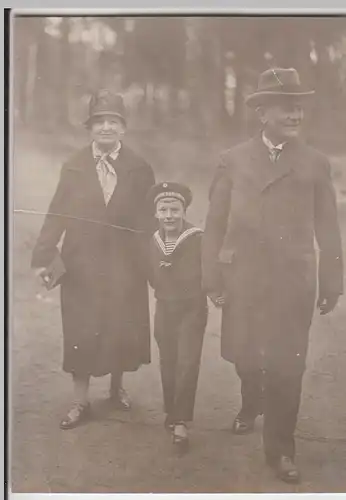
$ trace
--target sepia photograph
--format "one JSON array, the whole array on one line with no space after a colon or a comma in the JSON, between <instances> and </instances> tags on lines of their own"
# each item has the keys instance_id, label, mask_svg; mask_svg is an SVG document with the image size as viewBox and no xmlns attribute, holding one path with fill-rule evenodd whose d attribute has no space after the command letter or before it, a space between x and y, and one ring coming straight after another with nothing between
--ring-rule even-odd
<instances>
[{"instance_id":1,"label":"sepia photograph","mask_svg":"<svg viewBox=\"0 0 346 500\"><path fill-rule=\"evenodd\" d=\"M12 13L10 23L10 112L11 244L9 356L9 488L12 493L107 493L346 493L346 299L344 294L346 237L346 15L210 14L91 14L82 10L42 14Z\"/></svg>"}]
</instances>

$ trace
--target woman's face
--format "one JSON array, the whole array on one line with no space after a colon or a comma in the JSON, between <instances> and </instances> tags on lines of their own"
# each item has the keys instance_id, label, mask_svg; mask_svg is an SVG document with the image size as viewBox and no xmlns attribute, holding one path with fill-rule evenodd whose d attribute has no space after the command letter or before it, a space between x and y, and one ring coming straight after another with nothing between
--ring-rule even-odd
<instances>
[{"instance_id":1,"label":"woman's face","mask_svg":"<svg viewBox=\"0 0 346 500\"><path fill-rule=\"evenodd\" d=\"M121 118L113 115L106 115L102 116L93 118L90 126L90 130L92 138L100 147L112 148L118 144L125 132L126 128L125 124Z\"/></svg>"}]
</instances>

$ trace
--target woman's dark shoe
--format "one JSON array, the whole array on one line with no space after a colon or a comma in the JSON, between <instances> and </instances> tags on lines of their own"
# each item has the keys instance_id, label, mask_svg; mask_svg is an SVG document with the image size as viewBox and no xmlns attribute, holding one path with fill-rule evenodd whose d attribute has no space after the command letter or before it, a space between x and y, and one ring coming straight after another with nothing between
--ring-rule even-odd
<instances>
[{"instance_id":1,"label":"woman's dark shoe","mask_svg":"<svg viewBox=\"0 0 346 500\"><path fill-rule=\"evenodd\" d=\"M187 427L185 423L186 422L179 422L174 424L174 426L172 436L173 443L179 453L184 453L188 451L189 447L189 440L187 431Z\"/></svg>"},{"instance_id":2,"label":"woman's dark shoe","mask_svg":"<svg viewBox=\"0 0 346 500\"><path fill-rule=\"evenodd\" d=\"M254 428L255 419L252 419L244 418L238 414L233 423L232 430L234 434L239 435L244 435L253 432Z\"/></svg>"},{"instance_id":3,"label":"woman's dark shoe","mask_svg":"<svg viewBox=\"0 0 346 500\"><path fill-rule=\"evenodd\" d=\"M300 482L301 478L300 472L296 466L291 458L286 456L281 456L277 461L273 462L267 461L267 463L273 467L275 471L278 478L287 483L296 484Z\"/></svg>"},{"instance_id":4,"label":"woman's dark shoe","mask_svg":"<svg viewBox=\"0 0 346 500\"><path fill-rule=\"evenodd\" d=\"M89 403L85 405L79 404L74 404L70 410L67 415L60 423L60 428L63 430L67 430L72 429L80 425L90 418L90 405Z\"/></svg>"},{"instance_id":5,"label":"woman's dark shoe","mask_svg":"<svg viewBox=\"0 0 346 500\"><path fill-rule=\"evenodd\" d=\"M126 391L122 388L120 388L117 394L115 394L111 393L110 396L109 400L112 406L116 409L125 411L129 411L131 408L131 401L129 396Z\"/></svg>"}]
</instances>

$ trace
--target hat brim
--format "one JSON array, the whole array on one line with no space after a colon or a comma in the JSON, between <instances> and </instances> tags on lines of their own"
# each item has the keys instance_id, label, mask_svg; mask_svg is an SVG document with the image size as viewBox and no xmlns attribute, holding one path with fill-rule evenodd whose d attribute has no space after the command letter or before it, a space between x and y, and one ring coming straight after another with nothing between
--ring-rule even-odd
<instances>
[{"instance_id":1,"label":"hat brim","mask_svg":"<svg viewBox=\"0 0 346 500\"><path fill-rule=\"evenodd\" d=\"M108 111L110 112L103 111L105 112L96 112L94 113L86 119L84 123L85 123L86 126L91 124L90 123L96 118L102 116L113 116L121 119L126 126L126 119L122 114L114 112Z\"/></svg>"},{"instance_id":2,"label":"hat brim","mask_svg":"<svg viewBox=\"0 0 346 500\"><path fill-rule=\"evenodd\" d=\"M298 99L301 98L307 98L316 93L313 89L308 91L294 91L288 92L280 91L266 91L256 92L248 96L245 101L249 107L255 107L259 106L264 103L269 102L275 98L282 97L294 97Z\"/></svg>"},{"instance_id":3,"label":"hat brim","mask_svg":"<svg viewBox=\"0 0 346 500\"><path fill-rule=\"evenodd\" d=\"M174 200L182 202L185 207L186 207L190 204L190 200L183 196L182 194L173 192L162 192L164 193L159 193L154 197L153 202L155 206L159 201L166 200Z\"/></svg>"}]
</instances>

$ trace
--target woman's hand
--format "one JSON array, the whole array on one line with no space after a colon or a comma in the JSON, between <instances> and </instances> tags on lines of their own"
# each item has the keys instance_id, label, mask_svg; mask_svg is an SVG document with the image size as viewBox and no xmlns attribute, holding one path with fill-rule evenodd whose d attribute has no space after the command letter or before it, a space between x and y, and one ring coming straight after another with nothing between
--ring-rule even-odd
<instances>
[{"instance_id":1,"label":"woman's hand","mask_svg":"<svg viewBox=\"0 0 346 500\"><path fill-rule=\"evenodd\" d=\"M41 286L40 287L44 286L45 281L48 282L49 280L48 276L44 277L46 278L43 277L46 271L46 269L45 267L41 267L34 270L34 275L36 279L37 284Z\"/></svg>"},{"instance_id":2,"label":"woman's hand","mask_svg":"<svg viewBox=\"0 0 346 500\"><path fill-rule=\"evenodd\" d=\"M34 270L35 284L35 294L37 299L42 301L45 302L50 302L51 300L47 295L47 291L45 283L49 283L49 277L45 276L46 270L45 266Z\"/></svg>"}]
</instances>

